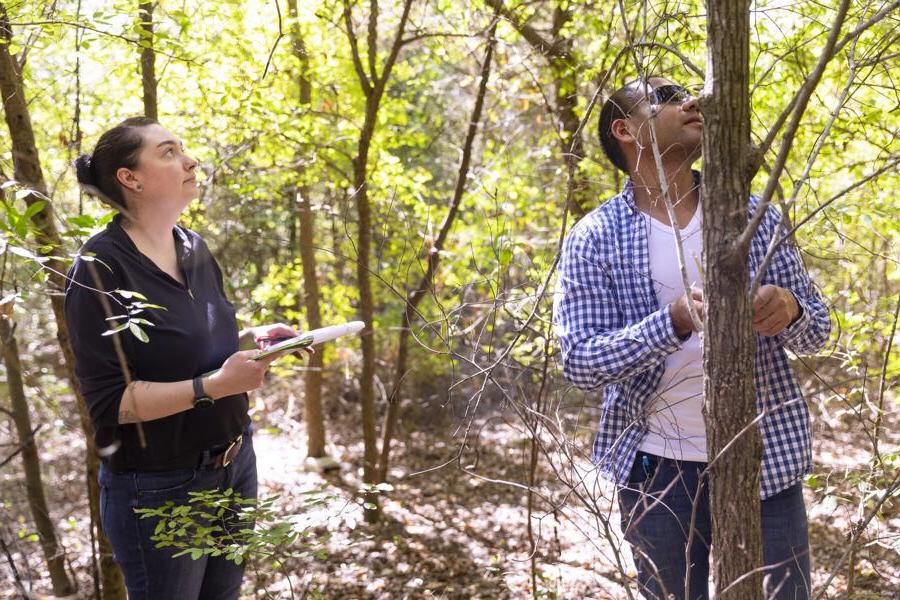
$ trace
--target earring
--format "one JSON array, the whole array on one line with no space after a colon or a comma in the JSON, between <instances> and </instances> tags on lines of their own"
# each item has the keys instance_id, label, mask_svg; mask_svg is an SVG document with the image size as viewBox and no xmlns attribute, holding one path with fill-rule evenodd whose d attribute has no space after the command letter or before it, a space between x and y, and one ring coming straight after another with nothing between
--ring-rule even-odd
<instances>
[{"instance_id":1,"label":"earring","mask_svg":"<svg viewBox=\"0 0 900 600\"><path fill-rule=\"evenodd\" d=\"M141 192L143 188L141 184L137 183L135 188L137 192Z\"/></svg>"}]
</instances>

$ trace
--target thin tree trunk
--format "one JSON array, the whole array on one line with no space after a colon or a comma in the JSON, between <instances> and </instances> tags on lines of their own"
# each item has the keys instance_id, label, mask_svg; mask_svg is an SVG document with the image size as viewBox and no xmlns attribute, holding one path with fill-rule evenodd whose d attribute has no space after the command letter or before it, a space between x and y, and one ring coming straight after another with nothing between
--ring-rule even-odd
<instances>
[{"instance_id":1,"label":"thin tree trunk","mask_svg":"<svg viewBox=\"0 0 900 600\"><path fill-rule=\"evenodd\" d=\"M752 328L752 303L748 293L749 280L746 249L737 242L746 225L750 183L747 176L751 157L749 106L749 0L707 1L708 69L703 110L705 121L703 140L704 169L702 174L701 195L704 218L704 263L706 267L704 290L707 305L704 340L705 414L710 462L710 504L712 520L713 574L721 598L760 599L762 592L762 574L757 570L762 564L759 485L761 442L757 427L752 424L757 415L753 376L756 341Z\"/></svg>"},{"instance_id":2,"label":"thin tree trunk","mask_svg":"<svg viewBox=\"0 0 900 600\"><path fill-rule=\"evenodd\" d=\"M310 197L310 187L305 181L306 166L301 162L298 168L300 183L297 189L297 196L293 204L297 211L295 222L299 221L299 237L298 244L303 273L303 301L306 312L308 327L311 331L322 326L315 246L315 215L311 208ZM304 376L304 401L307 436L307 456L315 458L325 457L326 453L326 434L322 404L322 378L323 354L319 352L312 355L309 360L309 367ZM309 75L309 56L298 25L295 21L292 30L292 50L300 65L298 80L299 102L302 106L310 107L312 99L312 87ZM296 19L297 13L297 0L288 0L289 14Z\"/></svg>"},{"instance_id":3,"label":"thin tree trunk","mask_svg":"<svg viewBox=\"0 0 900 600\"><path fill-rule=\"evenodd\" d=\"M46 187L28 110L23 81L14 59L8 51L9 45L0 43L0 94L3 100L4 114L10 133L14 163L14 179L46 196ZM57 326L57 338L61 348L67 377L76 400L79 417L86 441L86 467L88 482L88 493L91 513L99 524L99 461L94 444L94 432L74 371L74 357L70 343L64 308L65 273L66 267L60 260L52 258L48 261L51 305ZM102 590L104 599L117 600L125 598L124 581L120 570L113 560L109 542L98 527L97 533L101 559ZM49 256L56 255L63 246L56 224L56 218L52 204L48 201L44 208L33 219L37 227L36 240L41 254ZM0 39L11 42L12 36L4 3L0 2ZM37 194L30 194L23 199L29 205L42 200Z\"/></svg>"},{"instance_id":4,"label":"thin tree trunk","mask_svg":"<svg viewBox=\"0 0 900 600\"><path fill-rule=\"evenodd\" d=\"M54 595L58 597L73 595L76 591L76 587L66 571L66 558L64 549L59 544L47 504L41 472L40 460L32 432L31 419L24 389L21 363L17 344L14 334L15 327L8 316L4 315L0 317L0 336L12 411L12 416L22 448L22 460L26 481L27 499L51 580Z\"/></svg>"},{"instance_id":5,"label":"thin tree trunk","mask_svg":"<svg viewBox=\"0 0 900 600\"><path fill-rule=\"evenodd\" d=\"M571 8L560 3L554 7L552 33L560 55L552 57L548 56L553 74L556 111L561 125L560 138L561 152L566 165L571 167L570 171L575 176L569 210L579 218L585 215L590 202L587 196L589 189L588 181L580 171L579 166L584 157L583 137L581 130L581 121L576 112L578 100L578 81L581 73L576 60L571 51L572 39L561 36L561 32L572 16Z\"/></svg>"},{"instance_id":6,"label":"thin tree trunk","mask_svg":"<svg viewBox=\"0 0 900 600\"><path fill-rule=\"evenodd\" d=\"M154 2L141 1L139 5L139 11L141 30L140 34L141 46L141 68L143 95L144 111L145 116L154 119L158 119L157 94L157 82L155 72L155 52L153 46L153 18Z\"/></svg>"},{"instance_id":7,"label":"thin tree trunk","mask_svg":"<svg viewBox=\"0 0 900 600\"><path fill-rule=\"evenodd\" d=\"M515 10L505 7L503 0L487 0L487 4L504 16L530 46L546 59L552 74L555 105L552 109L560 123L560 148L565 165L572 167L571 172L575 174L574 187L571 194L568 194L569 211L578 217L584 216L590 203L589 192L589 183L585 176L579 172L578 166L584 157L583 142L580 120L577 115L578 83L581 73L579 62L571 52L572 40L561 35L562 30L572 17L572 10L560 3L553 8L551 33L552 39L546 39L542 33L519 18Z\"/></svg>"},{"instance_id":8,"label":"thin tree trunk","mask_svg":"<svg viewBox=\"0 0 900 600\"><path fill-rule=\"evenodd\" d=\"M449 208L433 246L426 249L428 253L428 265L426 271L418 285L408 296L406 306L403 313L398 343L398 351L392 391L389 396L389 403L385 420L379 469L379 482L386 482L389 466L390 448L400 411L402 383L406 375L409 350L410 327L418 305L432 288L439 261L440 254L455 220L466 186L474 144L478 131L489 81L493 54L496 43L495 39L497 20L496 15L488 34L488 43L481 69L479 85L463 148L460 166L458 170L454 192Z\"/></svg>"},{"instance_id":9,"label":"thin tree trunk","mask_svg":"<svg viewBox=\"0 0 900 600\"><path fill-rule=\"evenodd\" d=\"M353 29L350 0L344 0L344 18L357 76L366 98L364 122L358 141L357 155L353 158L353 188L358 216L357 259L357 275L360 298L360 314L366 326L361 335L363 362L360 383L360 397L364 443L364 483L373 487L378 481L377 465L378 457L375 406L374 399L375 349L373 333L374 313L374 302L369 274L372 231L372 218L368 195L367 169L369 152L376 125L381 100L402 44L402 40L413 0L405 0L393 42L380 74L376 73L377 35L377 4L373 4L368 21L368 60L370 72L367 76L358 51L358 41ZM374 523L379 519L377 494L371 489L365 494L366 506L364 515L367 522Z\"/></svg>"},{"instance_id":10,"label":"thin tree trunk","mask_svg":"<svg viewBox=\"0 0 900 600\"><path fill-rule=\"evenodd\" d=\"M376 464L377 460L377 440L374 395L375 351L373 331L374 313L374 304L369 273L371 238L371 213L367 191L367 161L369 148L377 116L378 104L371 94L366 101L366 114L363 128L359 139L357 155L353 161L355 199L358 217L357 254L357 276L359 289L361 318L367 326L361 335L361 346L363 357L362 371L360 381L360 399L362 414L362 425L364 440L364 483L371 485L377 484ZM379 519L377 509L368 508L365 512L366 522L375 522ZM370 493L367 498L367 505L377 507L377 496Z\"/></svg>"}]
</instances>

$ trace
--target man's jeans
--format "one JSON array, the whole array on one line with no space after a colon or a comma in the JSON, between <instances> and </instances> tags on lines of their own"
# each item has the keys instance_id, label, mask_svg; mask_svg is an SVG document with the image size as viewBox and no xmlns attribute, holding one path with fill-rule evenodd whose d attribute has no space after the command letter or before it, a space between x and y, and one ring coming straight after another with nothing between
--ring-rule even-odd
<instances>
[{"instance_id":1,"label":"man's jeans","mask_svg":"<svg viewBox=\"0 0 900 600\"><path fill-rule=\"evenodd\" d=\"M677 599L704 600L708 599L709 547L711 528L707 479L700 476L707 463L677 461L639 452L629 478L629 485L618 487L618 494L622 529L633 550L641 593L647 598L663 599L672 595ZM766 566L764 599L803 600L809 598L809 574L810 568L807 521L801 487L799 483L761 502L763 559ZM693 531L690 536L693 501L696 496L697 502ZM686 569L686 550L690 537L690 568ZM688 596L685 596L685 575L687 571L690 582Z\"/></svg>"},{"instance_id":2,"label":"man's jeans","mask_svg":"<svg viewBox=\"0 0 900 600\"><path fill-rule=\"evenodd\" d=\"M227 467L215 469L181 469L157 473L147 472L114 473L102 466L100 474L101 496L101 519L104 531L111 543L115 559L122 569L127 587L129 600L193 599L238 599L244 568L222 557L203 557L194 561L187 555L171 558L178 551L171 548L156 549L151 539L158 520L154 518L140 519L133 509L158 507L170 500L178 504L187 504L190 491L233 489L244 498L257 497L256 461L250 434L245 432L242 449Z\"/></svg>"}]
</instances>

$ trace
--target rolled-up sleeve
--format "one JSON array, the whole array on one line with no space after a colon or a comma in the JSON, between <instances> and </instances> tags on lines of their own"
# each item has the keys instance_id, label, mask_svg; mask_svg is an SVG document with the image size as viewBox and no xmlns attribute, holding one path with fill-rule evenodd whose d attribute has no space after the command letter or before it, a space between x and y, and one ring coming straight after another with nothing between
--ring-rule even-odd
<instances>
[{"instance_id":1,"label":"rolled-up sleeve","mask_svg":"<svg viewBox=\"0 0 900 600\"><path fill-rule=\"evenodd\" d=\"M102 304L101 296L120 287L114 263L97 256L97 260L78 258L70 271L65 300L65 313L75 360L75 372L93 423L96 428L118 425L119 404L126 385L123 365L115 348L112 335L102 335L114 327L108 317L123 314L125 310L110 293L106 295L113 315L108 315ZM126 357L125 368L132 369ZM94 272L99 277L99 286L94 277Z\"/></svg>"},{"instance_id":2,"label":"rolled-up sleeve","mask_svg":"<svg viewBox=\"0 0 900 600\"><path fill-rule=\"evenodd\" d=\"M661 363L682 344L673 327L668 305L658 309L637 322L625 324L618 305L612 279L587 228L574 229L567 238L560 258L558 283L554 301L554 331L561 345L564 376L578 388L590 389L629 378Z\"/></svg>"},{"instance_id":3,"label":"rolled-up sleeve","mask_svg":"<svg viewBox=\"0 0 900 600\"><path fill-rule=\"evenodd\" d=\"M779 344L797 354L808 354L817 352L825 346L831 331L831 323L829 311L804 265L797 247L791 240L785 240L777 246L772 258L771 265L763 277L762 283L771 284L787 289L793 294L801 309L801 314L792 324L775 336ZM774 235L782 235L781 214L771 206L764 222L767 226L767 241Z\"/></svg>"}]
</instances>

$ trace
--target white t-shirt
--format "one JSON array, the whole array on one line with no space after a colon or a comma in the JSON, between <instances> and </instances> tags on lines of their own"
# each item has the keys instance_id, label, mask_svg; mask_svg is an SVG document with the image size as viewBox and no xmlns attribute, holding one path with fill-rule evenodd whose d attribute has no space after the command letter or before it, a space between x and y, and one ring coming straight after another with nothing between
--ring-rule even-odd
<instances>
[{"instance_id":1,"label":"white t-shirt","mask_svg":"<svg viewBox=\"0 0 900 600\"><path fill-rule=\"evenodd\" d=\"M648 430L639 447L640 451L679 460L707 462L705 423L702 415L703 395L702 350L702 335L694 331L681 348L667 357L664 372L654 396L647 404L647 420ZM675 236L672 228L645 214L648 230L651 275L660 306L669 305L685 293L677 257ZM702 257L702 216L699 204L690 223L680 231L689 283L702 289L702 278L698 267Z\"/></svg>"}]
</instances>

